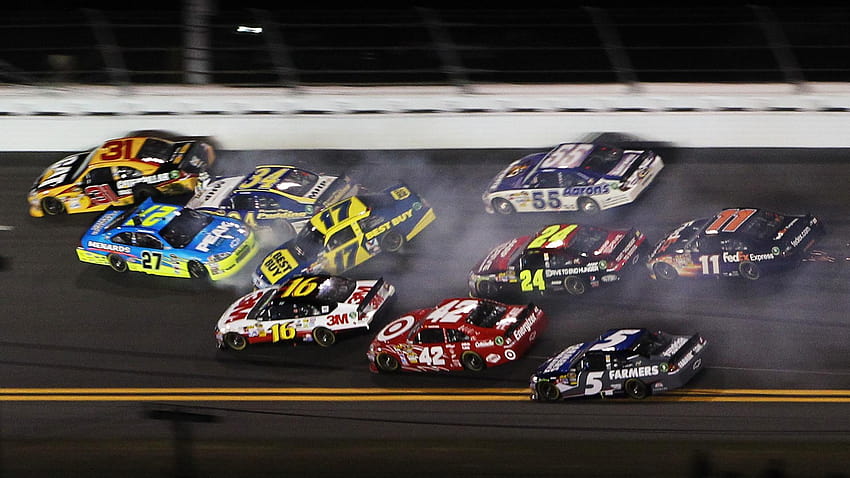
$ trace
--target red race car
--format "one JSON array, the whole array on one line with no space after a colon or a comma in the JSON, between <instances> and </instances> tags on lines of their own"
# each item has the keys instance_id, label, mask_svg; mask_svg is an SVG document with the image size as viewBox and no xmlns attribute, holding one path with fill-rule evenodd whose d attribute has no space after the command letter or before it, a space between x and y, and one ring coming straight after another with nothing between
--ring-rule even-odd
<instances>
[{"instance_id":1,"label":"red race car","mask_svg":"<svg viewBox=\"0 0 850 478\"><path fill-rule=\"evenodd\" d=\"M476 298L453 298L444 300L435 307L416 310L404 315L388 324L379 332L370 345L367 355L372 372L417 371L455 371L464 370L477 371L509 362L525 354L545 327L546 319L544 311L532 303L525 305L509 305L491 300Z\"/></svg>"}]
</instances>

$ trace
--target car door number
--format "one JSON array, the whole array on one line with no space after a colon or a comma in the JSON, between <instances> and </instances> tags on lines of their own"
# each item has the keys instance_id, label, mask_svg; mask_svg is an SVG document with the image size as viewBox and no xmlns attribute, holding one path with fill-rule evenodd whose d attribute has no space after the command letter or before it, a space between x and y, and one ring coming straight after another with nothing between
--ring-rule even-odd
<instances>
[{"instance_id":1,"label":"car door number","mask_svg":"<svg viewBox=\"0 0 850 478\"><path fill-rule=\"evenodd\" d=\"M444 352L443 348L440 346L432 346L430 347L424 347L418 358L420 364L435 365L433 366L441 365L445 365Z\"/></svg>"},{"instance_id":2,"label":"car door number","mask_svg":"<svg viewBox=\"0 0 850 478\"><path fill-rule=\"evenodd\" d=\"M705 255L699 256L699 260L702 267L702 275L715 275L720 273L720 256L715 254L716 255Z\"/></svg>"},{"instance_id":3,"label":"car door number","mask_svg":"<svg viewBox=\"0 0 850 478\"><path fill-rule=\"evenodd\" d=\"M143 269L159 269L161 264L161 260L162 254L157 252L143 251L141 254L141 261Z\"/></svg>"},{"instance_id":4,"label":"car door number","mask_svg":"<svg viewBox=\"0 0 850 478\"><path fill-rule=\"evenodd\" d=\"M584 395L593 395L601 392L603 387L602 378L605 372L603 371L591 371L586 374L585 388Z\"/></svg>"}]
</instances>

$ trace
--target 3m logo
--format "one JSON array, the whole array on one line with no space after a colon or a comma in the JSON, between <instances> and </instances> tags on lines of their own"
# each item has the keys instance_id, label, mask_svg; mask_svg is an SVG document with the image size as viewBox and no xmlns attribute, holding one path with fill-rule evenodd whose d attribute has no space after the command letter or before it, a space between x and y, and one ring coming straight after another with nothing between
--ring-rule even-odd
<instances>
[{"instance_id":1,"label":"3m logo","mask_svg":"<svg viewBox=\"0 0 850 478\"><path fill-rule=\"evenodd\" d=\"M328 326L336 326L349 324L349 319L347 314L334 314L329 316L328 317L328 323L327 321Z\"/></svg>"}]
</instances>

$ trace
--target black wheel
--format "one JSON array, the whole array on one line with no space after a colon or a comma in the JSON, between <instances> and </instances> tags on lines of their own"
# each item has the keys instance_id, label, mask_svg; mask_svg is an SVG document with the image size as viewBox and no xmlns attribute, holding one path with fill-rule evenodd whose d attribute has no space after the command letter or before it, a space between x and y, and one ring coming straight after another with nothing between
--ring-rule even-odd
<instances>
[{"instance_id":1,"label":"black wheel","mask_svg":"<svg viewBox=\"0 0 850 478\"><path fill-rule=\"evenodd\" d=\"M659 262L653 265L653 271L657 280L664 281L672 281L678 278L678 273L675 268L671 265L665 262Z\"/></svg>"},{"instance_id":2,"label":"black wheel","mask_svg":"<svg viewBox=\"0 0 850 478\"><path fill-rule=\"evenodd\" d=\"M498 285L493 281L487 280L479 282L476 286L477 290L477 296L485 298L495 298L498 294Z\"/></svg>"},{"instance_id":3,"label":"black wheel","mask_svg":"<svg viewBox=\"0 0 850 478\"><path fill-rule=\"evenodd\" d=\"M646 398L648 394L648 389L645 383L638 379L634 378L630 378L625 382L624 387L625 391L630 398L638 400Z\"/></svg>"},{"instance_id":4,"label":"black wheel","mask_svg":"<svg viewBox=\"0 0 850 478\"><path fill-rule=\"evenodd\" d=\"M481 356L474 352L468 351L463 353L461 360L462 364L465 369L470 371L477 372L482 371L485 367L485 363Z\"/></svg>"},{"instance_id":5,"label":"black wheel","mask_svg":"<svg viewBox=\"0 0 850 478\"><path fill-rule=\"evenodd\" d=\"M538 401L552 402L560 399L560 392L554 383L547 381L537 382L536 389L536 395Z\"/></svg>"},{"instance_id":6,"label":"black wheel","mask_svg":"<svg viewBox=\"0 0 850 478\"><path fill-rule=\"evenodd\" d=\"M192 279L208 279L209 275L208 271L204 265L199 262L195 261L190 261L187 265L187 267L189 274Z\"/></svg>"},{"instance_id":7,"label":"black wheel","mask_svg":"<svg viewBox=\"0 0 850 478\"><path fill-rule=\"evenodd\" d=\"M515 207L508 201L501 198L497 198L492 201L492 206L495 212L504 215L513 215L516 211Z\"/></svg>"},{"instance_id":8,"label":"black wheel","mask_svg":"<svg viewBox=\"0 0 850 478\"><path fill-rule=\"evenodd\" d=\"M334 332L328 328L322 327L318 327L313 330L312 335L313 338L317 344L323 347L328 347L334 344L336 340L336 336Z\"/></svg>"},{"instance_id":9,"label":"black wheel","mask_svg":"<svg viewBox=\"0 0 850 478\"><path fill-rule=\"evenodd\" d=\"M137 204L142 202L149 198L153 198L155 200L158 198L159 194L158 190L148 185L143 185L135 188L133 192L134 202Z\"/></svg>"},{"instance_id":10,"label":"black wheel","mask_svg":"<svg viewBox=\"0 0 850 478\"><path fill-rule=\"evenodd\" d=\"M587 289L587 284L584 279L576 276L569 276L564 279L563 286L564 288L569 294L578 296L584 294Z\"/></svg>"},{"instance_id":11,"label":"black wheel","mask_svg":"<svg viewBox=\"0 0 850 478\"><path fill-rule=\"evenodd\" d=\"M760 270L758 266L752 262L748 261L744 261L739 264L739 272L742 277L748 280L754 281L760 279Z\"/></svg>"},{"instance_id":12,"label":"black wheel","mask_svg":"<svg viewBox=\"0 0 850 478\"><path fill-rule=\"evenodd\" d=\"M243 350L247 347L248 343L247 339L243 336L237 333L227 333L224 337L224 342L226 346L230 349L235 351L239 351Z\"/></svg>"},{"instance_id":13,"label":"black wheel","mask_svg":"<svg viewBox=\"0 0 850 478\"><path fill-rule=\"evenodd\" d=\"M381 242L381 247L384 251L392 253L398 252L403 246L405 242L404 237L397 231L393 231L391 230L385 234Z\"/></svg>"},{"instance_id":14,"label":"black wheel","mask_svg":"<svg viewBox=\"0 0 850 478\"><path fill-rule=\"evenodd\" d=\"M114 254L110 254L108 257L108 261L110 266L114 271L122 273L128 271L128 266L124 258L118 255Z\"/></svg>"},{"instance_id":15,"label":"black wheel","mask_svg":"<svg viewBox=\"0 0 850 478\"><path fill-rule=\"evenodd\" d=\"M375 360L376 365L379 370L383 372L393 372L398 371L399 367L399 363L397 359L391 355L383 352L378 354Z\"/></svg>"},{"instance_id":16,"label":"black wheel","mask_svg":"<svg viewBox=\"0 0 850 478\"><path fill-rule=\"evenodd\" d=\"M589 215L593 215L597 213L601 210L599 204L593 199L587 197L583 197L578 200L577 204L580 211L585 214Z\"/></svg>"},{"instance_id":17,"label":"black wheel","mask_svg":"<svg viewBox=\"0 0 850 478\"><path fill-rule=\"evenodd\" d=\"M54 197L46 197L41 200L41 207L45 215L50 216L56 216L62 214L65 210L64 204L58 199Z\"/></svg>"}]
</instances>

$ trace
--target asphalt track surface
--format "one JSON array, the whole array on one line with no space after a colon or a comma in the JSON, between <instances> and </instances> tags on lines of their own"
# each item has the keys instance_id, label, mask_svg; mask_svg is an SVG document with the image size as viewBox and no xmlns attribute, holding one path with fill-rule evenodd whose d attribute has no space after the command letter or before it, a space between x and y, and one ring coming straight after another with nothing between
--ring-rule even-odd
<instances>
[{"instance_id":1,"label":"asphalt track surface","mask_svg":"<svg viewBox=\"0 0 850 478\"><path fill-rule=\"evenodd\" d=\"M612 227L637 226L653 241L684 220L710 215L721 207L758 206L790 213L815 212L827 223L828 236L816 247L823 255L786 273L755 282L702 280L664 286L641 274L578 297L534 298L549 313L549 327L527 357L480 374L371 374L364 354L374 331L342 338L329 350L312 345L253 347L237 355L216 350L213 323L232 301L250 289L250 266L228 283L209 287L184 280L113 272L110 268L79 263L73 250L96 213L40 220L28 217L25 197L34 178L50 163L64 156L57 153L0 153L0 225L14 228L0 231L2 330L0 337L0 476L223 476L271 476L300 471L310 476L537 475L769 476L845 476L850 466L850 328L847 317L850 301L848 150L688 149L655 144L667 164L653 187L635 204L587 218L571 214L527 214L510 218L487 215L479 196L498 169L529 150L332 151L221 152L215 169L218 174L243 173L260 163L288 163L320 171L349 174L375 190L400 178L431 201L438 219L399 256L380 257L346 273L355 278L384 277L398 288L397 300L376 327L409 310L432 305L442 298L466 295L466 275L472 264L494 245L551 223L575 221ZM678 333L700 332L710 341L705 370L681 391L640 401L588 399L551 404L536 404L527 399L528 376L543 359L570 344L591 339L608 328L636 326Z\"/></svg>"}]
</instances>

